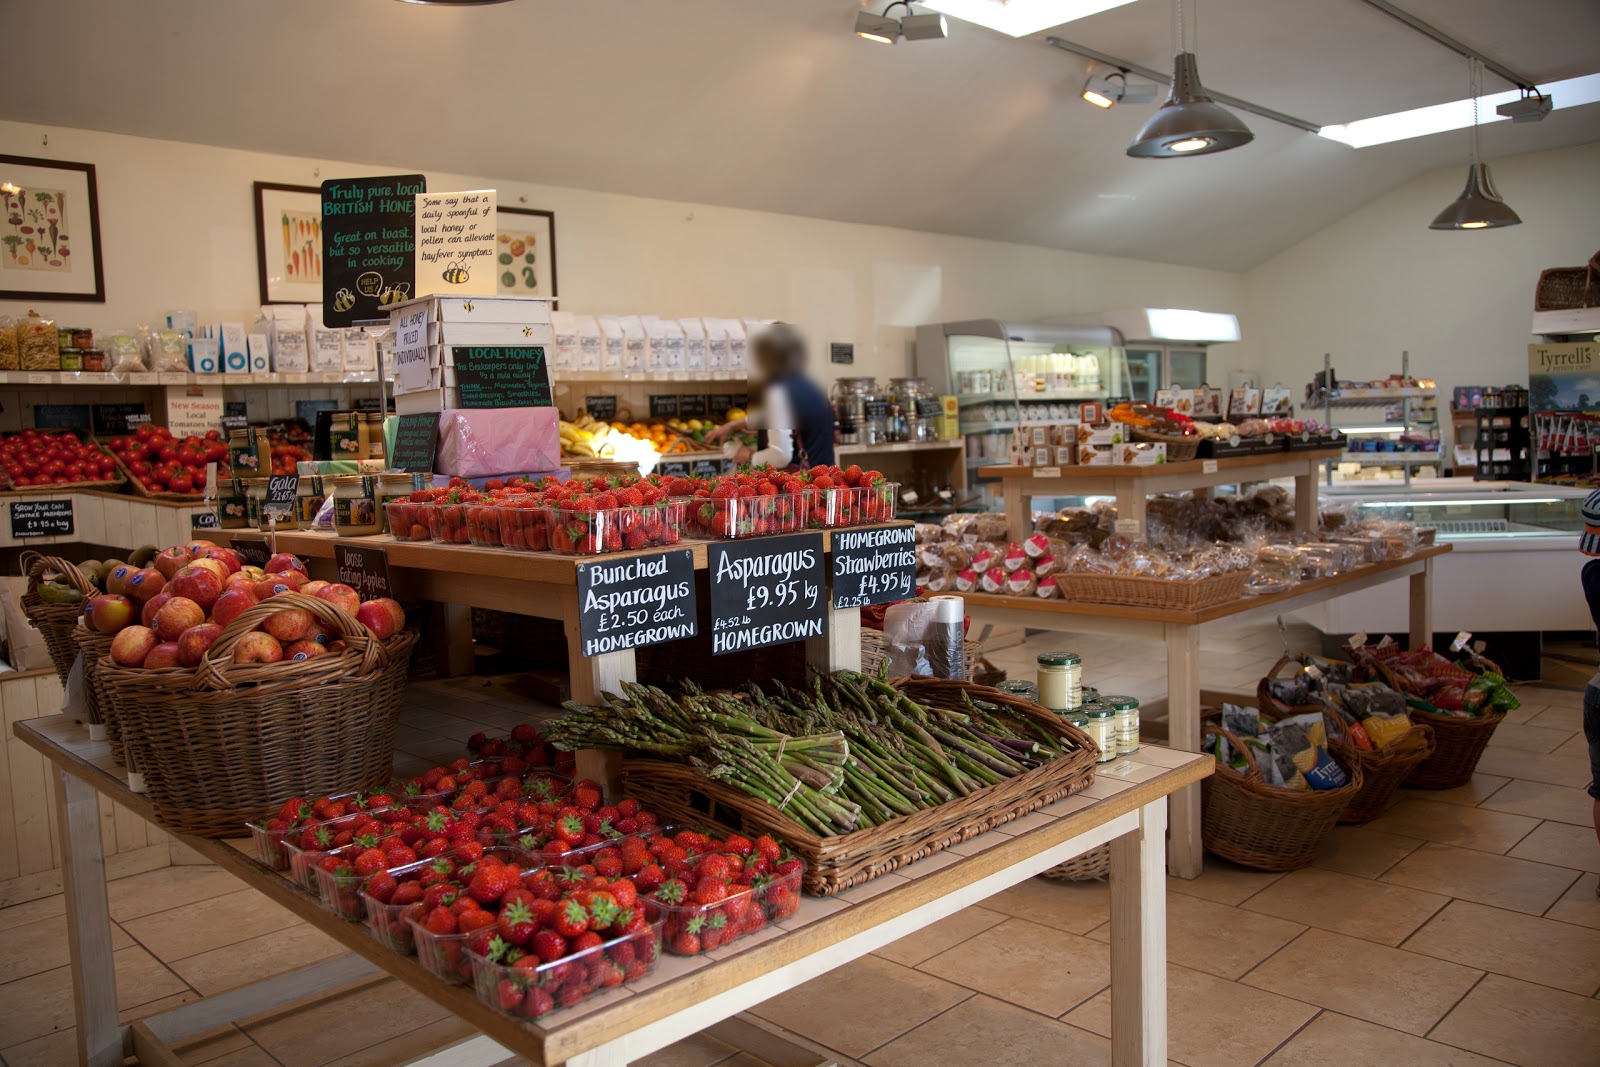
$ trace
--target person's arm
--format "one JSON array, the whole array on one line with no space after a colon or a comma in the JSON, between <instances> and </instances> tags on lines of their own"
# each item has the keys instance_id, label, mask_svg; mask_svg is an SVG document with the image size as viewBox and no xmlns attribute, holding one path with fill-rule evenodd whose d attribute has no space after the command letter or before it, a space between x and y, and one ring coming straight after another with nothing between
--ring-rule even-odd
<instances>
[{"instance_id":1,"label":"person's arm","mask_svg":"<svg viewBox=\"0 0 1600 1067\"><path fill-rule=\"evenodd\" d=\"M708 445L713 445L738 433L742 432L746 429L747 419L741 418L720 425L707 432L702 441Z\"/></svg>"},{"instance_id":2,"label":"person's arm","mask_svg":"<svg viewBox=\"0 0 1600 1067\"><path fill-rule=\"evenodd\" d=\"M787 392L781 385L774 384L767 389L764 399L763 414L768 443L767 447L751 453L748 458L739 461L753 465L766 464L781 469L793 463L793 448L795 421Z\"/></svg>"}]
</instances>

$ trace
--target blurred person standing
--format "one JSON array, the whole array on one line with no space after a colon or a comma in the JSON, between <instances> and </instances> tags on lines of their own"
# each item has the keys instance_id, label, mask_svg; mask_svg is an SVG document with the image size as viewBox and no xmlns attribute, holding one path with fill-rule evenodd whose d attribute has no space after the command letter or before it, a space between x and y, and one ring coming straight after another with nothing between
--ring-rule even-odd
<instances>
[{"instance_id":1,"label":"blurred person standing","mask_svg":"<svg viewBox=\"0 0 1600 1067\"><path fill-rule=\"evenodd\" d=\"M714 444L749 428L758 432L758 448L740 447L731 457L741 465L768 465L780 469L798 470L834 463L835 418L827 393L806 375L807 347L803 337L795 327L778 322L762 330L752 339L751 415L717 427L705 435L706 444Z\"/></svg>"}]
</instances>

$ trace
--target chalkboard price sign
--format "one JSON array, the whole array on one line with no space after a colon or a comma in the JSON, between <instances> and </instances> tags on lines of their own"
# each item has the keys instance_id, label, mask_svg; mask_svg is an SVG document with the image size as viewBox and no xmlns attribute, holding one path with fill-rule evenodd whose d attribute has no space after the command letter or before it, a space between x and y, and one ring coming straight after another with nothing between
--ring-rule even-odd
<instances>
[{"instance_id":1,"label":"chalkboard price sign","mask_svg":"<svg viewBox=\"0 0 1600 1067\"><path fill-rule=\"evenodd\" d=\"M392 596L386 549L338 544L335 548L335 560L340 582L356 590L363 600Z\"/></svg>"},{"instance_id":2,"label":"chalkboard price sign","mask_svg":"<svg viewBox=\"0 0 1600 1067\"><path fill-rule=\"evenodd\" d=\"M675 418L679 416L679 397L675 395L650 395L649 400L650 418L655 419Z\"/></svg>"},{"instance_id":3,"label":"chalkboard price sign","mask_svg":"<svg viewBox=\"0 0 1600 1067\"><path fill-rule=\"evenodd\" d=\"M73 502L69 500L37 500L15 501L10 504L10 518L11 536L15 539L70 535L74 533Z\"/></svg>"},{"instance_id":4,"label":"chalkboard price sign","mask_svg":"<svg viewBox=\"0 0 1600 1067\"><path fill-rule=\"evenodd\" d=\"M710 577L712 653L718 655L822 636L826 633L825 556L822 533L711 543L708 547L708 565Z\"/></svg>"},{"instance_id":5,"label":"chalkboard price sign","mask_svg":"<svg viewBox=\"0 0 1600 1067\"><path fill-rule=\"evenodd\" d=\"M578 563L577 572L582 653L586 657L691 637L697 635L697 605L692 551L686 549Z\"/></svg>"},{"instance_id":6,"label":"chalkboard price sign","mask_svg":"<svg viewBox=\"0 0 1600 1067\"><path fill-rule=\"evenodd\" d=\"M281 520L293 511L298 485L298 474L269 476L266 495L263 505L263 510L276 516Z\"/></svg>"},{"instance_id":7,"label":"chalkboard price sign","mask_svg":"<svg viewBox=\"0 0 1600 1067\"><path fill-rule=\"evenodd\" d=\"M192 528L197 529L219 529L218 516L214 510L203 510L194 513L191 520Z\"/></svg>"},{"instance_id":8,"label":"chalkboard price sign","mask_svg":"<svg viewBox=\"0 0 1600 1067\"><path fill-rule=\"evenodd\" d=\"M830 361L835 364L853 364L854 358L854 343L836 343L830 343Z\"/></svg>"},{"instance_id":9,"label":"chalkboard price sign","mask_svg":"<svg viewBox=\"0 0 1600 1067\"><path fill-rule=\"evenodd\" d=\"M452 361L462 408L488 408L550 406L553 401L545 347L540 346L451 346Z\"/></svg>"},{"instance_id":10,"label":"chalkboard price sign","mask_svg":"<svg viewBox=\"0 0 1600 1067\"><path fill-rule=\"evenodd\" d=\"M686 419L707 417L707 395L683 395L678 397L678 417Z\"/></svg>"},{"instance_id":11,"label":"chalkboard price sign","mask_svg":"<svg viewBox=\"0 0 1600 1067\"><path fill-rule=\"evenodd\" d=\"M832 605L839 609L891 603L915 597L915 541L913 529L909 526L866 530L836 530L832 536Z\"/></svg>"},{"instance_id":12,"label":"chalkboard price sign","mask_svg":"<svg viewBox=\"0 0 1600 1067\"><path fill-rule=\"evenodd\" d=\"M401 470L412 473L432 473L438 439L438 412L402 415L397 418L393 451L390 457L391 464Z\"/></svg>"},{"instance_id":13,"label":"chalkboard price sign","mask_svg":"<svg viewBox=\"0 0 1600 1067\"><path fill-rule=\"evenodd\" d=\"M232 546L242 563L263 568L272 556L265 537L258 537L234 535L232 539Z\"/></svg>"},{"instance_id":14,"label":"chalkboard price sign","mask_svg":"<svg viewBox=\"0 0 1600 1067\"><path fill-rule=\"evenodd\" d=\"M617 410L617 396L589 396L585 398L585 409L592 418L602 421L611 421L616 418Z\"/></svg>"},{"instance_id":15,"label":"chalkboard price sign","mask_svg":"<svg viewBox=\"0 0 1600 1067\"><path fill-rule=\"evenodd\" d=\"M39 429L60 430L87 430L90 426L90 411L88 405L68 404L64 405L46 404L35 404L34 409L34 426Z\"/></svg>"},{"instance_id":16,"label":"chalkboard price sign","mask_svg":"<svg viewBox=\"0 0 1600 1067\"><path fill-rule=\"evenodd\" d=\"M99 435L124 435L132 432L138 423L133 421L133 416L144 416L143 421L149 421L144 403L132 404L95 404L91 409L93 431Z\"/></svg>"},{"instance_id":17,"label":"chalkboard price sign","mask_svg":"<svg viewBox=\"0 0 1600 1067\"><path fill-rule=\"evenodd\" d=\"M248 424L246 415L240 414L224 414L221 418L220 423L221 429L226 433L230 433L235 430L241 430L246 429Z\"/></svg>"},{"instance_id":18,"label":"chalkboard price sign","mask_svg":"<svg viewBox=\"0 0 1600 1067\"><path fill-rule=\"evenodd\" d=\"M314 237L293 234L289 220L284 238L291 253L321 272L323 325L330 328L351 326L363 322L387 322L389 305L409 299L415 290L415 195L426 191L426 180L421 173L324 181L321 185L321 247Z\"/></svg>"}]
</instances>

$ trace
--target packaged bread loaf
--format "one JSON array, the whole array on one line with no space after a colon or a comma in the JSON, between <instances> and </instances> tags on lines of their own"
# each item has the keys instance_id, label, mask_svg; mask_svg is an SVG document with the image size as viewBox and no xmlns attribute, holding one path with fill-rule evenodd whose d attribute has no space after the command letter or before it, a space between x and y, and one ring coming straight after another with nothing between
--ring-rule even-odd
<instances>
[{"instance_id":1,"label":"packaged bread loaf","mask_svg":"<svg viewBox=\"0 0 1600 1067\"><path fill-rule=\"evenodd\" d=\"M0 370L20 370L20 354L17 319L10 316L0 316Z\"/></svg>"},{"instance_id":2,"label":"packaged bread loaf","mask_svg":"<svg viewBox=\"0 0 1600 1067\"><path fill-rule=\"evenodd\" d=\"M29 316L19 322L18 331L20 369L26 371L52 371L60 369L60 359L57 326L54 320L41 318L36 312L30 312Z\"/></svg>"}]
</instances>

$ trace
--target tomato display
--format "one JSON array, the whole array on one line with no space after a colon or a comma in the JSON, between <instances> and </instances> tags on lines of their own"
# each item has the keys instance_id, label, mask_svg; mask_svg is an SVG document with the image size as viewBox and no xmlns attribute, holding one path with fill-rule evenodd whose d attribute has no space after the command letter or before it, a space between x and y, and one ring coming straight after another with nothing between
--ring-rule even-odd
<instances>
[{"instance_id":1,"label":"tomato display","mask_svg":"<svg viewBox=\"0 0 1600 1067\"><path fill-rule=\"evenodd\" d=\"M148 423L138 427L134 434L111 438L108 445L129 473L146 491L193 495L203 494L207 483L207 464L217 462L219 478L228 476L228 449L220 430L210 430L203 436L191 435L178 439L167 428Z\"/></svg>"},{"instance_id":2,"label":"tomato display","mask_svg":"<svg viewBox=\"0 0 1600 1067\"><path fill-rule=\"evenodd\" d=\"M98 445L82 439L75 433L27 429L0 439L0 468L10 487L16 488L116 481L116 465L113 457Z\"/></svg>"}]
</instances>

